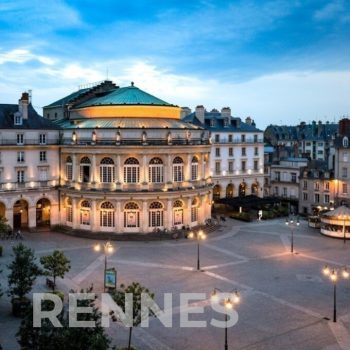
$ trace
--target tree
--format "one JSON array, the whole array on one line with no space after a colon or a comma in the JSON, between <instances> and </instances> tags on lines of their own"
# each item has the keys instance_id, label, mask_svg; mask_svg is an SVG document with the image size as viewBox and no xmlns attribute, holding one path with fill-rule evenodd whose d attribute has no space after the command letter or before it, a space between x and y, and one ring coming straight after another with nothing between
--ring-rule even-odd
<instances>
[{"instance_id":1,"label":"tree","mask_svg":"<svg viewBox=\"0 0 350 350\"><path fill-rule=\"evenodd\" d=\"M150 310L148 316L141 312L142 311L141 306L141 294L148 294L150 298L154 299L154 293L151 293L148 289L137 282L133 282L132 284L126 287L122 284L120 285L120 289L115 291L111 295L113 299L121 309L125 312L125 294L130 293L133 295L133 326L129 327L129 331L128 350L132 349L131 348L131 343L132 333L133 327L139 326L142 321L147 317L155 314Z\"/></svg>"},{"instance_id":2,"label":"tree","mask_svg":"<svg viewBox=\"0 0 350 350\"><path fill-rule=\"evenodd\" d=\"M20 243L16 246L13 247L13 255L14 259L8 266L10 273L8 276L9 294L13 299L17 298L21 300L25 299L25 296L30 292L35 281L37 276L41 274L41 270L39 268L36 263L36 258L33 250Z\"/></svg>"},{"instance_id":3,"label":"tree","mask_svg":"<svg viewBox=\"0 0 350 350\"><path fill-rule=\"evenodd\" d=\"M104 329L101 325L101 319L102 315L95 306L95 300L82 300L78 302L78 307L92 307L92 313L78 315L78 321L95 321L96 327L78 327L80 328L69 327L69 315L65 307L57 317L62 326L61 328L55 328L48 319L43 319L41 327L33 328L33 311L30 307L22 322L16 336L19 343L22 349L49 350L62 350L60 349L71 350L81 349L88 350L108 350L111 342ZM49 311L54 307L51 301L44 301L42 305L43 309ZM80 293L93 293L93 288L91 287L85 290L81 290ZM69 292L74 293L74 291Z\"/></svg>"},{"instance_id":4,"label":"tree","mask_svg":"<svg viewBox=\"0 0 350 350\"><path fill-rule=\"evenodd\" d=\"M40 261L44 268L44 274L53 277L53 290L55 290L56 284L56 279L57 277L64 278L65 273L69 271L71 267L70 264L70 260L66 257L62 251L55 250L51 255L44 256L40 258Z\"/></svg>"}]
</instances>

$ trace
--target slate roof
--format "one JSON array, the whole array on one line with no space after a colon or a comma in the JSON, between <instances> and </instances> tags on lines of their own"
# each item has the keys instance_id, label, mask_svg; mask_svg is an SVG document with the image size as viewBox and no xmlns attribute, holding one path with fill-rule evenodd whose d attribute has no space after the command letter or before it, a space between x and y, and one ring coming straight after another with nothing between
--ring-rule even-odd
<instances>
[{"instance_id":1,"label":"slate roof","mask_svg":"<svg viewBox=\"0 0 350 350\"><path fill-rule=\"evenodd\" d=\"M262 130L256 128L255 124L250 124L243 122L240 118L232 117L231 115L231 122L229 126L224 126L224 118L220 112L216 111L209 112L205 111L205 117L204 115L205 124L201 123L201 121L196 117L195 112L192 113L183 118L182 120L205 128L210 131L217 132L262 132ZM212 127L211 120L215 120L214 124Z\"/></svg>"},{"instance_id":2,"label":"slate roof","mask_svg":"<svg viewBox=\"0 0 350 350\"><path fill-rule=\"evenodd\" d=\"M146 129L155 129L159 128L162 129L166 128L173 129L183 129L198 130L202 129L201 127L185 122L181 120L171 119L161 118L163 119L151 118L128 118L117 117L113 118L105 118L87 119L81 120L76 123L72 123L68 120L58 120L53 122L62 129L73 129L80 128L78 129L113 128L122 128L139 129L144 127Z\"/></svg>"},{"instance_id":3,"label":"slate roof","mask_svg":"<svg viewBox=\"0 0 350 350\"><path fill-rule=\"evenodd\" d=\"M44 107L47 108L52 108L61 107L72 101L89 90L91 89L89 88L85 88L74 92Z\"/></svg>"},{"instance_id":4,"label":"slate roof","mask_svg":"<svg viewBox=\"0 0 350 350\"><path fill-rule=\"evenodd\" d=\"M49 120L44 118L37 113L31 104L28 105L28 119L23 119L22 125L14 125L14 113L18 111L18 104L0 104L0 129L59 129L59 127Z\"/></svg>"},{"instance_id":5,"label":"slate roof","mask_svg":"<svg viewBox=\"0 0 350 350\"><path fill-rule=\"evenodd\" d=\"M80 108L92 106L115 105L144 105L167 106L174 106L140 89L133 85L121 88L117 88L109 92L102 96L98 96L78 105L74 106L74 108Z\"/></svg>"}]
</instances>

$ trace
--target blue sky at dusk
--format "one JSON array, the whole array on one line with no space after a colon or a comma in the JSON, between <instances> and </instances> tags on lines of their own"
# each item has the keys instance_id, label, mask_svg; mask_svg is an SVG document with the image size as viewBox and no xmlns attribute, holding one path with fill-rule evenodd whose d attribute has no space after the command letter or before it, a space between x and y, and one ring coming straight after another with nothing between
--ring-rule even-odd
<instances>
[{"instance_id":1,"label":"blue sky at dusk","mask_svg":"<svg viewBox=\"0 0 350 350\"><path fill-rule=\"evenodd\" d=\"M13 1L1 0L0 8L0 103L15 103L23 90L33 89L33 105L40 107L77 89L79 85L100 81L107 77L122 86L134 81L137 86L169 102L192 108L201 103L208 109L230 106L235 116L245 117L249 115L255 119L257 126L263 128L270 123L282 123L292 124L302 120L338 120L341 116L350 114L350 1L344 0L326 1L317 0L293 1L174 1L108 1L104 0L68 1L51 0Z\"/></svg>"}]
</instances>

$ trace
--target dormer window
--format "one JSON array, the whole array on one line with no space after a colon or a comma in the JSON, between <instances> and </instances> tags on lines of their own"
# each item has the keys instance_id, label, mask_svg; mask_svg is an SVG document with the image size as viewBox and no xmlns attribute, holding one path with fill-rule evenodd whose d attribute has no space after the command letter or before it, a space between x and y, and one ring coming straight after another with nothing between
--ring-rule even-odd
<instances>
[{"instance_id":1,"label":"dormer window","mask_svg":"<svg viewBox=\"0 0 350 350\"><path fill-rule=\"evenodd\" d=\"M224 127L228 127L229 125L229 118L224 118Z\"/></svg>"},{"instance_id":2,"label":"dormer window","mask_svg":"<svg viewBox=\"0 0 350 350\"><path fill-rule=\"evenodd\" d=\"M344 136L346 137L343 137L343 146L344 148L348 148L349 146L349 141L348 137Z\"/></svg>"},{"instance_id":3,"label":"dormer window","mask_svg":"<svg viewBox=\"0 0 350 350\"><path fill-rule=\"evenodd\" d=\"M22 125L23 123L22 115L20 113L16 113L14 116L14 124L17 125Z\"/></svg>"},{"instance_id":4,"label":"dormer window","mask_svg":"<svg viewBox=\"0 0 350 350\"><path fill-rule=\"evenodd\" d=\"M215 121L216 120L212 119L210 121L210 127L214 127L215 125Z\"/></svg>"}]
</instances>

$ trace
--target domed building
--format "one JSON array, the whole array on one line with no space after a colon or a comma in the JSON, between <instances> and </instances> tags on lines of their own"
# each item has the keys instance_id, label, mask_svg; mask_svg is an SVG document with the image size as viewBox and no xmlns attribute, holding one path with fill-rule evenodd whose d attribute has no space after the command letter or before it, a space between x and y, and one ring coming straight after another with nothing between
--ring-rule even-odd
<instances>
[{"instance_id":1,"label":"domed building","mask_svg":"<svg viewBox=\"0 0 350 350\"><path fill-rule=\"evenodd\" d=\"M180 120L181 108L168 103L141 90L132 84L127 87L119 87L108 80L98 85L82 89L44 108L44 117L54 120L57 127L61 129L59 163L60 161L59 214L60 223L76 229L81 229L97 232L132 233L136 232L145 233L160 229L170 230L175 227L192 227L203 223L211 217L211 183L209 171L209 160L210 148L208 132L201 127Z\"/></svg>"}]
</instances>

